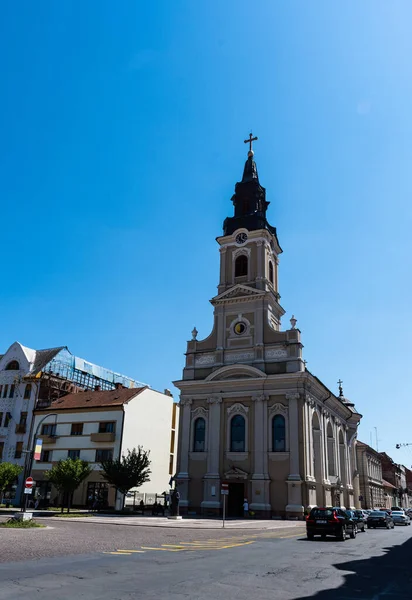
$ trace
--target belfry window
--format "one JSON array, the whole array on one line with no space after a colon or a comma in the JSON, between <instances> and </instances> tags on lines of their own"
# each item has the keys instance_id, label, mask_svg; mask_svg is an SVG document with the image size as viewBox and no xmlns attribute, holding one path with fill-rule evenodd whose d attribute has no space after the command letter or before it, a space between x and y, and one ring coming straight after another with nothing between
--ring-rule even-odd
<instances>
[{"instance_id":1,"label":"belfry window","mask_svg":"<svg viewBox=\"0 0 412 600\"><path fill-rule=\"evenodd\" d=\"M274 415L272 422L272 452L286 452L286 435L285 418L281 415Z\"/></svg>"},{"instance_id":2,"label":"belfry window","mask_svg":"<svg viewBox=\"0 0 412 600\"><path fill-rule=\"evenodd\" d=\"M235 277L247 276L248 274L248 257L243 254L236 258L235 265Z\"/></svg>"},{"instance_id":3,"label":"belfry window","mask_svg":"<svg viewBox=\"0 0 412 600\"><path fill-rule=\"evenodd\" d=\"M231 419L230 426L230 452L245 452L245 432L246 430L244 417L240 415L236 415Z\"/></svg>"},{"instance_id":4,"label":"belfry window","mask_svg":"<svg viewBox=\"0 0 412 600\"><path fill-rule=\"evenodd\" d=\"M206 430L205 422L205 418L200 417L195 420L194 426L193 449L194 452L205 452L205 428Z\"/></svg>"},{"instance_id":5,"label":"belfry window","mask_svg":"<svg viewBox=\"0 0 412 600\"><path fill-rule=\"evenodd\" d=\"M273 286L274 282L274 275L273 264L270 260L269 265L269 279Z\"/></svg>"}]
</instances>

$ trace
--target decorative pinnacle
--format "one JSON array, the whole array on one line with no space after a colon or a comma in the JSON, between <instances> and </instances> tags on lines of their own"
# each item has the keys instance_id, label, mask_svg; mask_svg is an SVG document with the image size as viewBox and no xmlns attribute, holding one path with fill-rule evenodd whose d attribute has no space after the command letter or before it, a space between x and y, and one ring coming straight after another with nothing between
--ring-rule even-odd
<instances>
[{"instance_id":1,"label":"decorative pinnacle","mask_svg":"<svg viewBox=\"0 0 412 600\"><path fill-rule=\"evenodd\" d=\"M258 137L257 136L253 137L253 133L251 132L250 131L249 138L250 139L244 140L244 143L249 143L249 148L248 157L250 158L254 156L254 151L253 153L252 145L253 141L257 141L258 139Z\"/></svg>"},{"instance_id":2,"label":"decorative pinnacle","mask_svg":"<svg viewBox=\"0 0 412 600\"><path fill-rule=\"evenodd\" d=\"M343 392L343 388L342 387L343 381L339 379L339 381L337 382L339 386L339 397L343 397L344 396Z\"/></svg>"},{"instance_id":3,"label":"decorative pinnacle","mask_svg":"<svg viewBox=\"0 0 412 600\"><path fill-rule=\"evenodd\" d=\"M297 320L294 316L293 314L290 320L291 325L291 329L295 329L297 321Z\"/></svg>"},{"instance_id":4,"label":"decorative pinnacle","mask_svg":"<svg viewBox=\"0 0 412 600\"><path fill-rule=\"evenodd\" d=\"M194 329L192 331L192 341L196 341L197 339L198 331L195 326Z\"/></svg>"}]
</instances>

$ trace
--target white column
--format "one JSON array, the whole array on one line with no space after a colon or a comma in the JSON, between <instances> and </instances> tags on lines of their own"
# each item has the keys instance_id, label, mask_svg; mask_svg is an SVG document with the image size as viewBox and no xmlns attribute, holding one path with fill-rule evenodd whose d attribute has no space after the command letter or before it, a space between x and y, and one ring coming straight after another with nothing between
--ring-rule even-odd
<instances>
[{"instance_id":1,"label":"white column","mask_svg":"<svg viewBox=\"0 0 412 600\"><path fill-rule=\"evenodd\" d=\"M189 504L189 494L188 490L189 474L190 429L190 424L192 399L186 398L181 398L180 403L181 410L180 415L179 441L178 460L178 471L176 478L176 480L181 498L179 503L183 507L187 507Z\"/></svg>"},{"instance_id":2,"label":"white column","mask_svg":"<svg viewBox=\"0 0 412 600\"><path fill-rule=\"evenodd\" d=\"M300 474L299 453L299 424L298 405L299 393L293 393L291 394L286 394L286 398L289 403L289 440L290 462L290 468L289 466L290 473L288 479L301 480Z\"/></svg>"},{"instance_id":3,"label":"white column","mask_svg":"<svg viewBox=\"0 0 412 600\"><path fill-rule=\"evenodd\" d=\"M270 499L268 465L268 445L267 432L268 428L267 417L267 401L268 397L264 394L256 394L252 399L254 406L253 458L252 491L252 496L250 500L250 509L258 511L271 511Z\"/></svg>"},{"instance_id":4,"label":"white column","mask_svg":"<svg viewBox=\"0 0 412 600\"><path fill-rule=\"evenodd\" d=\"M207 403L210 405L209 412L208 441L207 476L219 477L220 449L220 428L222 396L215 396L207 399Z\"/></svg>"},{"instance_id":5,"label":"white column","mask_svg":"<svg viewBox=\"0 0 412 600\"><path fill-rule=\"evenodd\" d=\"M222 396L214 396L207 399L209 406L208 432L207 467L207 472L204 477L204 495L201 507L207 509L220 509L220 444L221 422L221 412Z\"/></svg>"},{"instance_id":6,"label":"white column","mask_svg":"<svg viewBox=\"0 0 412 600\"><path fill-rule=\"evenodd\" d=\"M186 399L182 398L180 401L181 413L180 439L179 462L179 470L178 479L182 476L188 476L190 443L190 423L192 399Z\"/></svg>"},{"instance_id":7,"label":"white column","mask_svg":"<svg viewBox=\"0 0 412 600\"><path fill-rule=\"evenodd\" d=\"M298 401L300 396L299 393L290 393L285 395L288 401L289 419L289 475L287 480L288 490L288 503L285 509L287 514L301 516L304 512L304 508L302 502L302 480L300 475L299 444L300 431L299 426L299 410Z\"/></svg>"},{"instance_id":8,"label":"white column","mask_svg":"<svg viewBox=\"0 0 412 600\"><path fill-rule=\"evenodd\" d=\"M329 482L329 472L328 457L327 434L327 417L328 413L324 410L322 410L322 425L323 435L322 446L324 458L324 467L323 482Z\"/></svg>"}]
</instances>

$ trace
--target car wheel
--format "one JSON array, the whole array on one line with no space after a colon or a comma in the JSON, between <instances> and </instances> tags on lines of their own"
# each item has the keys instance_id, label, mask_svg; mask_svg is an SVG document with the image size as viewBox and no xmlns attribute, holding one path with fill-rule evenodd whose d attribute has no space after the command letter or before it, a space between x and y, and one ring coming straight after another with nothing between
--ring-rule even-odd
<instances>
[{"instance_id":1,"label":"car wheel","mask_svg":"<svg viewBox=\"0 0 412 600\"><path fill-rule=\"evenodd\" d=\"M355 539L357 534L357 529L356 527L352 527L350 534L351 539Z\"/></svg>"},{"instance_id":2,"label":"car wheel","mask_svg":"<svg viewBox=\"0 0 412 600\"><path fill-rule=\"evenodd\" d=\"M391 524L387 523L386 528L389 529L390 529L390 525Z\"/></svg>"},{"instance_id":3,"label":"car wheel","mask_svg":"<svg viewBox=\"0 0 412 600\"><path fill-rule=\"evenodd\" d=\"M370 529L372 527L369 525L367 525L367 528Z\"/></svg>"},{"instance_id":4,"label":"car wheel","mask_svg":"<svg viewBox=\"0 0 412 600\"><path fill-rule=\"evenodd\" d=\"M363 524L362 530L363 534L365 531L365 527Z\"/></svg>"},{"instance_id":5,"label":"car wheel","mask_svg":"<svg viewBox=\"0 0 412 600\"><path fill-rule=\"evenodd\" d=\"M340 532L339 539L342 541L346 541L346 527L344 526L343 525Z\"/></svg>"}]
</instances>

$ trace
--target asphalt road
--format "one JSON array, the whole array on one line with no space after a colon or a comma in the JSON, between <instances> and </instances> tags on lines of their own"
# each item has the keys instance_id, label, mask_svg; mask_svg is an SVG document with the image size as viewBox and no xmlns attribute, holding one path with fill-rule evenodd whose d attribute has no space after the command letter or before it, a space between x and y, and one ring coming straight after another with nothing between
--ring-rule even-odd
<instances>
[{"instance_id":1,"label":"asphalt road","mask_svg":"<svg viewBox=\"0 0 412 600\"><path fill-rule=\"evenodd\" d=\"M133 599L204 600L252 600L303 600L307 598L318 600L412 600L412 527L398 527L393 530L371 530L345 542L330 540L308 541L296 531L248 532L241 534L206 531L178 532L155 528L96 525L80 523L63 523L50 530L12 531L23 536L16 544L32 549L32 557L45 542L51 554L55 543L61 556L6 562L0 565L0 600L14 600L23 596L32 599L129 600ZM82 548L86 536L95 549L82 554L73 554L70 544L66 547L66 557L61 545L70 538ZM11 549L4 536L6 530L0 531L0 556L9 555ZM146 541L146 534L152 537ZM176 535L178 539L169 540Z\"/></svg>"}]
</instances>

